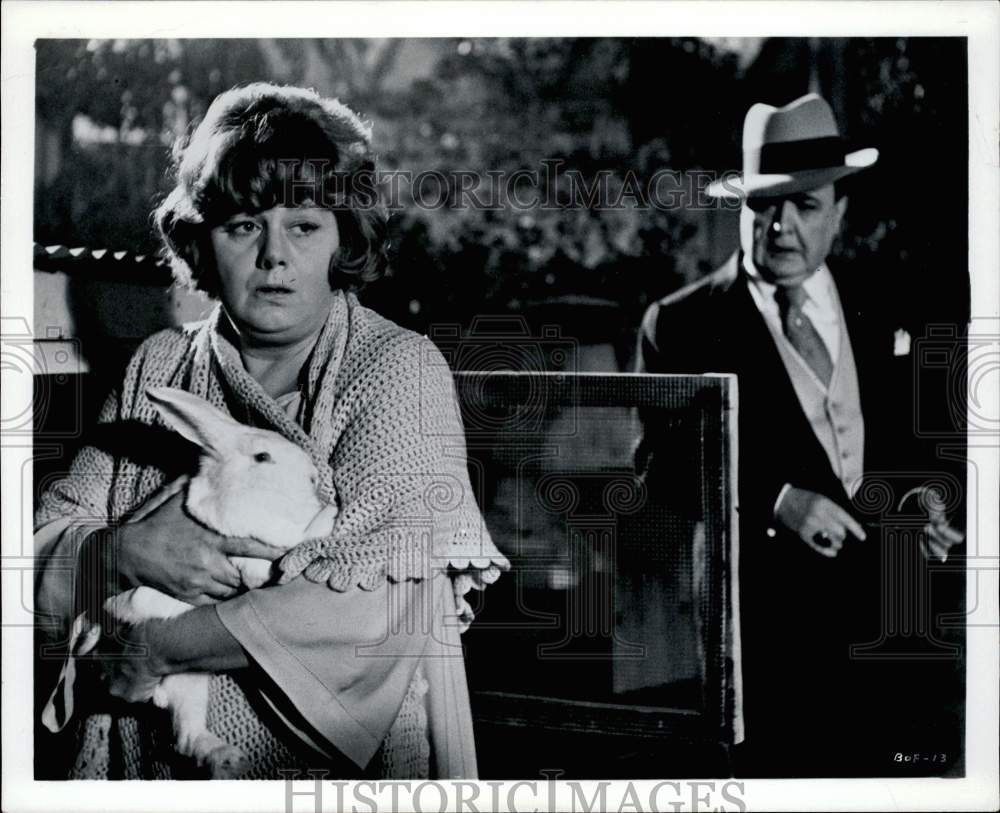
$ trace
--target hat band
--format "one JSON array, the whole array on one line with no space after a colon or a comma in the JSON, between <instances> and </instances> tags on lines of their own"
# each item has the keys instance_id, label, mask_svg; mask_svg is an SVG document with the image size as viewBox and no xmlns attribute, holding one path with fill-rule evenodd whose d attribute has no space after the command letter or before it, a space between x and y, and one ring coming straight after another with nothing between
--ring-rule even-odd
<instances>
[{"instance_id":1,"label":"hat band","mask_svg":"<svg viewBox=\"0 0 1000 813\"><path fill-rule=\"evenodd\" d=\"M752 164L758 163L757 174L785 174L799 171L821 169L843 166L846 152L844 140L839 135L794 141L764 144L755 156L749 151L745 158L745 169L753 173Z\"/></svg>"}]
</instances>

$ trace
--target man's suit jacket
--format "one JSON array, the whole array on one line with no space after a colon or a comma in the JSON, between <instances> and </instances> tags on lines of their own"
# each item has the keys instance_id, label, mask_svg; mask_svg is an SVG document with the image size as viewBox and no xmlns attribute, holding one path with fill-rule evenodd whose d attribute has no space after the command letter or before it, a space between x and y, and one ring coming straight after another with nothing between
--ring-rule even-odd
<instances>
[{"instance_id":1,"label":"man's suit jacket","mask_svg":"<svg viewBox=\"0 0 1000 813\"><path fill-rule=\"evenodd\" d=\"M877 274L831 265L855 361L865 430L864 481L851 501L804 414L773 339L751 295L740 255L734 255L720 269L694 284L653 304L646 313L639 335L638 370L653 373L734 373L738 376L740 609L742 640L743 705L747 742L743 775L851 775L891 773L887 755L904 744L960 752L961 725L954 722L954 697L961 697L961 673L953 661L922 658L856 658L849 646L879 640L895 589L915 595L919 565L902 566L885 555L890 548L878 525L886 491L896 503L905 490L944 468L941 461L917 444L914 432L914 385L909 358L894 359L894 328L889 303L894 291L879 289ZM824 558L774 521L774 503L785 482L822 494L843 506L866 525L867 541L848 540L838 557ZM671 468L669 440L658 437L656 417L646 414L636 462L652 495L686 487L683 473ZM933 618L940 600L941 579L931 579L929 614Z\"/></svg>"},{"instance_id":2,"label":"man's suit jacket","mask_svg":"<svg viewBox=\"0 0 1000 813\"><path fill-rule=\"evenodd\" d=\"M649 306L639 336L638 371L654 373L735 373L739 379L741 506L742 521L762 530L772 526L772 508L782 486L787 483L821 493L849 508L849 498L807 420L770 333L751 296L740 256L735 253L724 265L705 278ZM892 406L903 399L884 391L892 380L893 332L872 289L865 290L864 280L851 280L843 273L834 274L857 367L862 411L866 425L865 470L894 465L894 457L900 450L899 421L911 417ZM655 452L655 446L645 443L643 451Z\"/></svg>"},{"instance_id":3,"label":"man's suit jacket","mask_svg":"<svg viewBox=\"0 0 1000 813\"><path fill-rule=\"evenodd\" d=\"M858 642L860 620L877 620L879 564L877 542L849 542L834 560L818 555L794 535L778 527L772 515L776 499L784 483L823 494L851 511L852 503L807 420L766 323L751 296L741 256L736 255L710 276L653 304L646 313L639 336L638 371L653 373L734 373L738 376L739 434L740 594L743 635L743 661L748 700L756 702L763 694L757 686L766 681L773 702L783 702L802 680L843 666L847 642ZM893 330L864 279L854 282L841 273L834 274L858 373L861 407L865 423L865 470L870 471L900 464L896 428L908 424L909 414L893 406L890 365L893 357ZM655 420L647 415L636 461L652 493L673 486L669 447L658 440ZM787 682L770 678L776 668L788 676Z\"/></svg>"}]
</instances>

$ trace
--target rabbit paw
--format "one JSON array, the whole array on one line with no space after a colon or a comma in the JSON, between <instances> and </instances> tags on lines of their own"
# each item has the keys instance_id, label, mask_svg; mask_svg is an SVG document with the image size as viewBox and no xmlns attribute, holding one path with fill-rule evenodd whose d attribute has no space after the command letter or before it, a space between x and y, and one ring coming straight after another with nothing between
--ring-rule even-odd
<instances>
[{"instance_id":1,"label":"rabbit paw","mask_svg":"<svg viewBox=\"0 0 1000 813\"><path fill-rule=\"evenodd\" d=\"M205 761L209 770L212 779L234 779L239 777L249 769L249 761L240 749L225 743L213 749L207 756Z\"/></svg>"}]
</instances>

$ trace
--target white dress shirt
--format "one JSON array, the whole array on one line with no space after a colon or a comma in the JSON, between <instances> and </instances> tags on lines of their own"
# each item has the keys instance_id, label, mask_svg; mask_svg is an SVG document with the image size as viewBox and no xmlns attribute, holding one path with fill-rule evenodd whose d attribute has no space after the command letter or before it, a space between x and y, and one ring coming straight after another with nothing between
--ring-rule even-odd
<instances>
[{"instance_id":1,"label":"white dress shirt","mask_svg":"<svg viewBox=\"0 0 1000 813\"><path fill-rule=\"evenodd\" d=\"M813 324L824 343L834 366L838 360L840 344L840 301L832 275L827 266L823 264L801 284L807 296L801 310ZM776 286L763 279L748 254L744 254L743 263L752 284L748 286L757 308L779 333L784 334L779 308L775 298Z\"/></svg>"},{"instance_id":2,"label":"white dress shirt","mask_svg":"<svg viewBox=\"0 0 1000 813\"><path fill-rule=\"evenodd\" d=\"M807 296L802 308L803 313L810 319L829 353L832 362L835 367L839 359L841 332L841 303L831 273L825 264L821 264L801 285ZM780 312L775 296L777 286L765 280L755 266L749 254L743 253L743 265L751 283L748 288L756 306L770 326L776 337L784 337L784 332ZM800 362L817 384L825 391L829 388L818 378L810 367L789 342L785 346ZM774 506L775 515L791 484L786 483L777 496ZM837 471L838 461L831 459L831 463Z\"/></svg>"}]
</instances>

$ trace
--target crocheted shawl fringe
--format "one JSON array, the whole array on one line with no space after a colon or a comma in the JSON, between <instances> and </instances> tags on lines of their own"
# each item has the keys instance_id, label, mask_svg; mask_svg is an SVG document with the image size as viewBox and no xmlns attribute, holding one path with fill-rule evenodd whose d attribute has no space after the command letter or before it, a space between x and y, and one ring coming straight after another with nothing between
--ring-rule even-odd
<instances>
[{"instance_id":1,"label":"crocheted shawl fringe","mask_svg":"<svg viewBox=\"0 0 1000 813\"><path fill-rule=\"evenodd\" d=\"M146 394L148 386L175 386L198 395L242 422L273 429L305 449L318 467L321 497L338 501L340 512L330 537L304 541L279 560L282 584L299 575L341 592L356 586L372 591L385 582L426 578L438 571L457 577L456 594L492 583L510 564L494 545L483 522L469 483L461 421L448 364L429 340L397 326L360 305L353 294L338 293L305 371L299 425L246 371L230 336L226 317L219 305L206 321L188 328L163 331L146 341L129 364L115 418L165 426ZM107 503L111 522L123 520L166 481L162 469L120 457L110 463L115 472ZM97 495L77 496L77 504L95 504Z\"/></svg>"}]
</instances>

